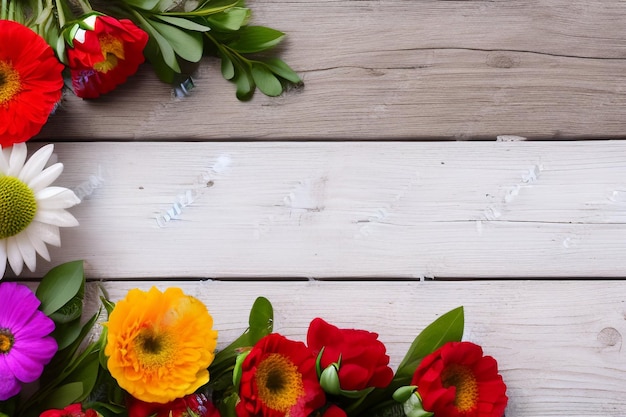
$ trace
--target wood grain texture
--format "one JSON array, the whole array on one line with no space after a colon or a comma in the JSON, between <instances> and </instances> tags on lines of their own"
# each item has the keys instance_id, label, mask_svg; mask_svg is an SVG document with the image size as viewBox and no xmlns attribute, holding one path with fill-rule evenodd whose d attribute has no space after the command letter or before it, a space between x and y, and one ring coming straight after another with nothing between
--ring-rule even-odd
<instances>
[{"instance_id":1,"label":"wood grain texture","mask_svg":"<svg viewBox=\"0 0 626 417\"><path fill-rule=\"evenodd\" d=\"M273 99L257 94L251 103L239 103L234 96L234 86L222 79L217 60L206 59L195 74L196 88L184 101L172 97L169 86L159 83L147 67L127 85L97 101L84 102L68 94L61 107L40 135L40 139L306 139L494 139L497 135L512 134L537 139L624 138L626 130L626 35L626 2L615 0L421 1L417 0L349 1L298 0L294 1L257 0L251 3L255 23L274 27L287 33L287 40L278 52L303 78L306 86Z\"/></svg>"},{"instance_id":2,"label":"wood grain texture","mask_svg":"<svg viewBox=\"0 0 626 417\"><path fill-rule=\"evenodd\" d=\"M59 143L55 150L66 169L59 183L75 190L84 201L72 210L82 226L62 231L62 248L52 251L54 263L85 258L89 275L97 278L182 277L238 278L242 277L321 278L361 277L437 278L626 277L626 141L585 141L581 142L392 142L126 143ZM40 275L51 266L42 260L35 275Z\"/></svg>"},{"instance_id":3,"label":"wood grain texture","mask_svg":"<svg viewBox=\"0 0 626 417\"><path fill-rule=\"evenodd\" d=\"M560 416L583 417L621 417L626 415L626 400L623 395L623 382L626 378L626 359L623 348L626 282L587 281L555 282L508 281L502 282L304 282L297 283L271 282L126 282L104 283L112 300L122 299L130 288L139 287L145 290L154 284L162 288L173 285L180 286L188 294L198 297L207 305L215 320L214 328L219 332L219 348L245 330L249 310L256 296L265 296L273 303L275 311L275 330L294 340L305 340L308 324L315 317L321 317L342 328L362 328L379 333L381 340L387 345L392 367L397 366L417 333L440 315L460 305L464 305L466 322L464 339L480 344L486 353L496 358L508 389L509 405L506 411L507 417L537 417Z\"/></svg>"}]
</instances>

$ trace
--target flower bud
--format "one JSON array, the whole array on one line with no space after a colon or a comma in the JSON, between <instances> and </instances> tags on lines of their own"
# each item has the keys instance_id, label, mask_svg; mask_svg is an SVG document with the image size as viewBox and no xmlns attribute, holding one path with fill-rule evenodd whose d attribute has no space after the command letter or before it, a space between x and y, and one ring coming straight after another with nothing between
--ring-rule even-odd
<instances>
[{"instance_id":1,"label":"flower bud","mask_svg":"<svg viewBox=\"0 0 626 417\"><path fill-rule=\"evenodd\" d=\"M320 378L320 384L324 391L332 395L341 395L341 388L340 384L339 377L335 364L331 364L322 371Z\"/></svg>"},{"instance_id":2,"label":"flower bud","mask_svg":"<svg viewBox=\"0 0 626 417\"><path fill-rule=\"evenodd\" d=\"M417 391L417 386L405 386L396 390L393 395L394 400L403 404L403 408L404 412L407 417L430 417L435 415L431 412L424 410L421 397Z\"/></svg>"}]
</instances>

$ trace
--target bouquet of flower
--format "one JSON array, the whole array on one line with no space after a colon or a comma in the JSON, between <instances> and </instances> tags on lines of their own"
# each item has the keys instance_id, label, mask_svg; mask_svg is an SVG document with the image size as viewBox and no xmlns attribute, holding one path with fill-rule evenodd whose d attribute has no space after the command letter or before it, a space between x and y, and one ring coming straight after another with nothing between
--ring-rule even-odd
<instances>
[{"instance_id":1,"label":"bouquet of flower","mask_svg":"<svg viewBox=\"0 0 626 417\"><path fill-rule=\"evenodd\" d=\"M506 388L494 358L484 355L480 346L462 339L464 323L463 307L459 307L441 316L418 334L396 371L390 368L385 346L376 333L357 329L341 329L320 318L311 320L305 342L289 339L273 330L273 307L267 299L259 297L252 306L247 331L223 348L217 349L218 332L213 329L213 318L202 301L185 294L179 288L131 290L123 300L113 303L103 296L102 305L108 316L101 329L93 329L98 323L98 313L83 321L82 307L85 282L81 261L59 265L46 275L34 293L26 286L10 282L0 282L0 399L0 416L19 417L104 416L155 417L295 417L398 416L419 417L502 417L507 403Z\"/></svg>"},{"instance_id":2,"label":"bouquet of flower","mask_svg":"<svg viewBox=\"0 0 626 417\"><path fill-rule=\"evenodd\" d=\"M251 11L242 0L103 0L90 4L88 0L1 0L0 5L0 146L5 147L28 140L38 133L60 101L64 81L79 98L96 98L111 91L136 72L145 59L149 61L160 79L177 85L176 90L186 94L193 85L191 75L203 56L214 56L220 59L222 76L236 84L236 96L241 100L249 100L257 88L268 96L279 96L287 85L301 84L299 76L282 59L258 55L280 43L286 34L272 28L250 25Z\"/></svg>"}]
</instances>

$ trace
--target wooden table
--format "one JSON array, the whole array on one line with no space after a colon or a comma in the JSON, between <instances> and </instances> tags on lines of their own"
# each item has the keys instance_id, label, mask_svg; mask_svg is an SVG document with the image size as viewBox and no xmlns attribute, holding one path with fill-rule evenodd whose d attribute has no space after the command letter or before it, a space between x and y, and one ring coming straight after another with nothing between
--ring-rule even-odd
<instances>
[{"instance_id":1,"label":"wooden table","mask_svg":"<svg viewBox=\"0 0 626 417\"><path fill-rule=\"evenodd\" d=\"M53 263L39 262L35 277L64 261L84 258L89 279L104 280L113 299L120 299L129 288L177 285L208 303L223 344L243 330L253 298L264 294L275 306L277 331L301 341L310 320L319 315L342 327L361 327L380 333L396 366L416 333L441 314L461 304L466 308L466 338L480 344L498 360L510 395L507 417L576 416L626 416L626 355L622 349L626 320L626 161L626 125L626 2L618 0L478 0L456 1L412 0L250 0L255 22L287 32L289 36L279 54L303 77L305 85L274 99L257 94L250 103L237 102L232 85L221 78L217 60L205 59L197 71L193 93L181 100L145 66L127 85L96 101L82 101L69 94L37 140L56 143L56 152L66 168L58 184L73 188L84 201L72 210L82 225L62 231L62 248L52 251Z\"/></svg>"}]
</instances>

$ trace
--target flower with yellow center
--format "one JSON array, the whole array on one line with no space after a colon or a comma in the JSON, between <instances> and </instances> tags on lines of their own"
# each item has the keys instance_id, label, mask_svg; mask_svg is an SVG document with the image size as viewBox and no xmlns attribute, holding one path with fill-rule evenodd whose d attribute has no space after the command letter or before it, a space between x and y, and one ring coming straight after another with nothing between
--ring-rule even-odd
<instances>
[{"instance_id":1,"label":"flower with yellow center","mask_svg":"<svg viewBox=\"0 0 626 417\"><path fill-rule=\"evenodd\" d=\"M28 27L16 22L8 20L0 20L0 146L5 147L26 141L38 134L61 98L63 83L62 71L64 67L55 56L54 52L44 39Z\"/></svg>"},{"instance_id":2,"label":"flower with yellow center","mask_svg":"<svg viewBox=\"0 0 626 417\"><path fill-rule=\"evenodd\" d=\"M450 342L424 358L414 373L411 385L416 386L424 410L431 412L436 416L457 417L502 417L508 400L506 393L506 386L498 372L497 364L494 358L490 356L483 356L483 352L481 347L470 342Z\"/></svg>"},{"instance_id":3,"label":"flower with yellow center","mask_svg":"<svg viewBox=\"0 0 626 417\"><path fill-rule=\"evenodd\" d=\"M55 147L51 144L42 147L27 160L27 149L26 144L20 143L0 151L0 279L4 274L7 261L16 274L20 274L24 264L33 272L36 267L36 253L49 261L50 257L46 244L60 246L60 238L59 227L77 226L78 222L66 209L78 204L80 201L73 191L66 188L50 186L63 171L63 164L57 163L45 168Z\"/></svg>"},{"instance_id":4,"label":"flower with yellow center","mask_svg":"<svg viewBox=\"0 0 626 417\"><path fill-rule=\"evenodd\" d=\"M153 286L148 292L137 289L130 290L125 299L118 302L110 316L107 325L108 332L105 354L108 358L108 369L119 385L134 397L142 401L153 403L166 403L192 393L209 381L208 367L212 363L217 340L217 332L212 330L213 320L205 305L196 298L185 295L180 288L168 288L164 293Z\"/></svg>"},{"instance_id":5,"label":"flower with yellow center","mask_svg":"<svg viewBox=\"0 0 626 417\"><path fill-rule=\"evenodd\" d=\"M319 384L315 368L315 356L303 343L289 340L278 334L270 334L259 341L249 352L241 365L241 374L239 395L240 400L236 407L237 417L306 417L324 405L326 401L324 392Z\"/></svg>"}]
</instances>

